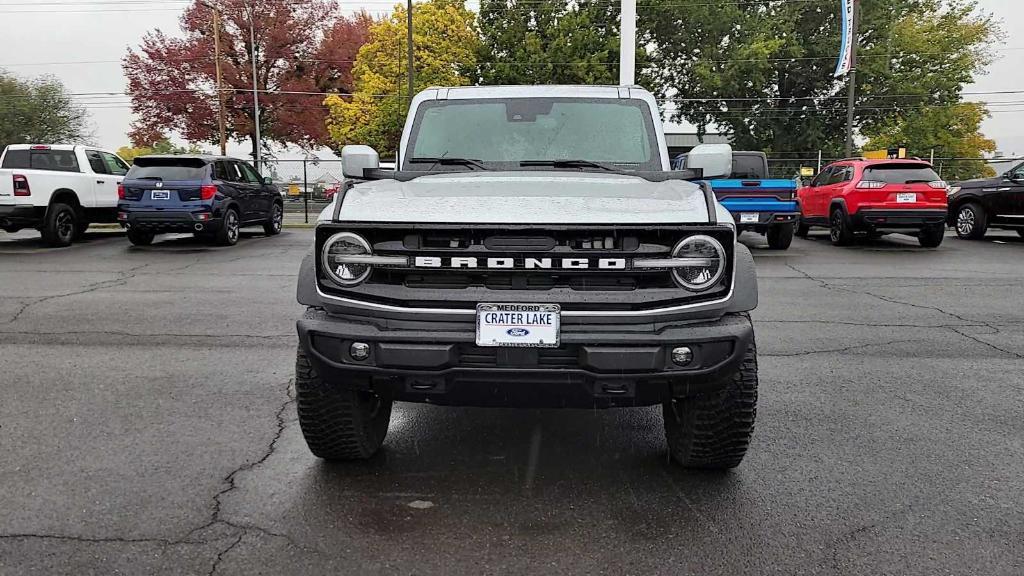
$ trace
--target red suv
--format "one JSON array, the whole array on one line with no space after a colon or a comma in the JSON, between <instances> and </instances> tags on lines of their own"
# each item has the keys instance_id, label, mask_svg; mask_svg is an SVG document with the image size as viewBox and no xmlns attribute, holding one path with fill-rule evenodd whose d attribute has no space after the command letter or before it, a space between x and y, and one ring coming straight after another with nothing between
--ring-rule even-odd
<instances>
[{"instance_id":1,"label":"red suv","mask_svg":"<svg viewBox=\"0 0 1024 576\"><path fill-rule=\"evenodd\" d=\"M916 231L921 245L925 247L938 247L943 240L948 207L946 185L927 162L919 160L868 160L860 158L839 161L825 167L810 185L798 191L802 214L796 235L804 237L811 226L830 227L832 244L846 246L853 242L855 233L862 232L873 235L891 232Z\"/></svg>"}]
</instances>

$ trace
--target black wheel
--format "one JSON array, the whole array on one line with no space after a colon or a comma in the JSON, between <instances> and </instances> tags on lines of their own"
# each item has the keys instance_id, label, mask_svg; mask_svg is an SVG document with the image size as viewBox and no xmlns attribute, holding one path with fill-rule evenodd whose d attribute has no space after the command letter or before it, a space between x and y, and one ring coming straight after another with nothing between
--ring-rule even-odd
<instances>
[{"instance_id":1,"label":"black wheel","mask_svg":"<svg viewBox=\"0 0 1024 576\"><path fill-rule=\"evenodd\" d=\"M52 246L63 247L71 244L75 235L77 216L73 208L67 204L55 203L49 207L41 230L44 242Z\"/></svg>"},{"instance_id":2,"label":"black wheel","mask_svg":"<svg viewBox=\"0 0 1024 576\"><path fill-rule=\"evenodd\" d=\"M297 352L296 363L296 396L299 424L308 447L315 456L328 460L353 460L368 459L378 451L384 440L388 429L392 407L392 400L383 398L372 393L323 382L300 347Z\"/></svg>"},{"instance_id":3,"label":"black wheel","mask_svg":"<svg viewBox=\"0 0 1024 576\"><path fill-rule=\"evenodd\" d=\"M77 215L77 223L75 227L74 235L73 240L76 241L82 240L85 236L90 224L82 215Z\"/></svg>"},{"instance_id":4,"label":"black wheel","mask_svg":"<svg viewBox=\"0 0 1024 576\"><path fill-rule=\"evenodd\" d=\"M769 248L775 250L785 250L789 248L792 242L794 234L794 224L783 224L781 225L775 225L770 227L766 235Z\"/></svg>"},{"instance_id":5,"label":"black wheel","mask_svg":"<svg viewBox=\"0 0 1024 576\"><path fill-rule=\"evenodd\" d=\"M142 246L147 246L151 244L155 238L155 234L151 232L133 229L128 231L127 236L129 240L133 245Z\"/></svg>"},{"instance_id":6,"label":"black wheel","mask_svg":"<svg viewBox=\"0 0 1024 576\"><path fill-rule=\"evenodd\" d=\"M1017 231L1018 235L1024 238L1024 229L1018 229Z\"/></svg>"},{"instance_id":7,"label":"black wheel","mask_svg":"<svg viewBox=\"0 0 1024 576\"><path fill-rule=\"evenodd\" d=\"M955 227L959 238L975 240L984 238L987 229L987 216L984 210L979 204L973 203L967 203L959 208L956 216Z\"/></svg>"},{"instance_id":8,"label":"black wheel","mask_svg":"<svg viewBox=\"0 0 1024 576\"><path fill-rule=\"evenodd\" d=\"M944 238L945 232L945 225L932 226L920 230L918 236L919 242L922 247L933 248L940 246Z\"/></svg>"},{"instance_id":9,"label":"black wheel","mask_svg":"<svg viewBox=\"0 0 1024 576\"><path fill-rule=\"evenodd\" d=\"M239 239L240 221L238 213L235 208L228 208L225 212L221 226L216 232L215 237L218 244L228 246L235 245Z\"/></svg>"},{"instance_id":10,"label":"black wheel","mask_svg":"<svg viewBox=\"0 0 1024 576\"><path fill-rule=\"evenodd\" d=\"M263 228L266 235L276 235L281 233L283 222L283 208L282 204L275 202L266 223L264 223Z\"/></svg>"},{"instance_id":11,"label":"black wheel","mask_svg":"<svg viewBox=\"0 0 1024 576\"><path fill-rule=\"evenodd\" d=\"M847 246L853 243L854 238L853 233L849 226L844 209L838 208L834 208L830 215L830 238L833 245L840 246Z\"/></svg>"},{"instance_id":12,"label":"black wheel","mask_svg":"<svg viewBox=\"0 0 1024 576\"><path fill-rule=\"evenodd\" d=\"M806 238L809 232L810 226L801 221L798 224L794 233L796 237L802 238Z\"/></svg>"},{"instance_id":13,"label":"black wheel","mask_svg":"<svg viewBox=\"0 0 1024 576\"><path fill-rule=\"evenodd\" d=\"M665 429L670 454L673 459L684 467L711 469L726 469L738 466L745 455L753 432L756 413L758 378L757 369L756 346L751 344L739 369L721 390L686 398L675 399L663 405Z\"/></svg>"}]
</instances>

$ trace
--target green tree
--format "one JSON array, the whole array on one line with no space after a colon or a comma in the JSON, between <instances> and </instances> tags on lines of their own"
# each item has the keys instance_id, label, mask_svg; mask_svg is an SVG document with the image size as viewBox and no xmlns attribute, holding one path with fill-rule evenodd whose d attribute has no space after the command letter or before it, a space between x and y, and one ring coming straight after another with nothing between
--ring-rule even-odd
<instances>
[{"instance_id":1,"label":"green tree","mask_svg":"<svg viewBox=\"0 0 1024 576\"><path fill-rule=\"evenodd\" d=\"M888 123L875 125L865 149L879 149L907 145L909 155L927 158L934 151L937 156L954 159L935 163L941 165L943 178L952 181L995 175L995 171L981 159L982 155L996 151L996 143L980 134L980 124L989 115L984 105L976 103L961 103L954 105L912 109L907 115L889 119Z\"/></svg>"},{"instance_id":2,"label":"green tree","mask_svg":"<svg viewBox=\"0 0 1024 576\"><path fill-rule=\"evenodd\" d=\"M87 143L92 136L88 124L88 114L84 107L75 103L71 95L60 81L52 77L45 76L30 80L22 80L0 69L0 149L8 144L31 143L72 144Z\"/></svg>"},{"instance_id":3,"label":"green tree","mask_svg":"<svg viewBox=\"0 0 1024 576\"><path fill-rule=\"evenodd\" d=\"M691 121L703 131L714 125L731 135L737 148L760 149L782 155L824 150L827 155L839 154L845 144L846 82L832 77L840 39L839 3L825 7L815 3L769 1L651 5L642 8L640 22L651 45L655 46L650 71L672 117ZM978 11L974 0L892 0L885 2L861 2L860 49L855 125L866 134L916 109L959 103L963 89L991 60L990 44L1001 35L993 18Z\"/></svg>"},{"instance_id":4,"label":"green tree","mask_svg":"<svg viewBox=\"0 0 1024 576\"><path fill-rule=\"evenodd\" d=\"M327 127L332 141L339 147L348 144L365 144L373 146L385 157L395 155L408 109L406 56L407 18L404 6L396 5L391 15L371 26L368 42L360 48L353 70L355 89L352 96L330 95L323 101L328 108ZM415 5L413 13L415 72L415 89L419 90L432 85L458 86L472 83L470 72L474 69L479 41L474 15L459 0L430 0Z\"/></svg>"},{"instance_id":5,"label":"green tree","mask_svg":"<svg viewBox=\"0 0 1024 576\"><path fill-rule=\"evenodd\" d=\"M157 140L147 145L135 145L122 147L117 150L117 154L127 162L131 163L133 159L139 156L162 154L198 154L205 153L200 147L195 144L189 144L187 147L174 145L170 140L165 137L161 137Z\"/></svg>"},{"instance_id":6,"label":"green tree","mask_svg":"<svg viewBox=\"0 0 1024 576\"><path fill-rule=\"evenodd\" d=\"M571 3L560 0L481 0L479 18L482 44L479 54L479 77L482 84L617 84L619 69L619 4L605 0L581 0Z\"/></svg>"}]
</instances>

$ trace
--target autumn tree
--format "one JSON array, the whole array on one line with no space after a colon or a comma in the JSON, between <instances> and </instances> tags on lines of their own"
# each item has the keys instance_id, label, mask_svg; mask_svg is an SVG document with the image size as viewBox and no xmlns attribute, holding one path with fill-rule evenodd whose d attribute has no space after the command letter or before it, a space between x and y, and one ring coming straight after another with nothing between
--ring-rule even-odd
<instances>
[{"instance_id":1,"label":"autumn tree","mask_svg":"<svg viewBox=\"0 0 1024 576\"><path fill-rule=\"evenodd\" d=\"M408 109L407 69L406 60L407 17L404 5L396 5L391 15L371 26L368 41L359 50L353 73L355 87L352 95L330 95L324 101L329 110L326 125L333 143L338 147L348 144L365 144L373 146L385 157L395 155ZM470 84L479 43L474 16L459 0L430 0L415 5L413 12L413 48L415 64L415 91L433 85L453 86Z\"/></svg>"},{"instance_id":2,"label":"autumn tree","mask_svg":"<svg viewBox=\"0 0 1024 576\"><path fill-rule=\"evenodd\" d=\"M605 0L581 0L571 3L561 0L482 0L480 4L479 23L482 44L479 54L479 76L482 84L617 84L619 71L619 3ZM637 61L644 61L642 45Z\"/></svg>"},{"instance_id":3,"label":"autumn tree","mask_svg":"<svg viewBox=\"0 0 1024 576\"><path fill-rule=\"evenodd\" d=\"M639 20L646 43L654 46L650 70L671 117L695 123L701 131L716 127L730 135L738 148L763 150L780 155L824 150L826 155L837 155L845 146L846 82L832 78L840 39L839 4L824 6L817 3L774 1L644 5ZM963 88L991 61L990 47L999 37L998 27L991 17L978 11L974 0L891 0L884 2L862 2L855 121L862 134L871 133L923 107L948 106L960 102Z\"/></svg>"},{"instance_id":4,"label":"autumn tree","mask_svg":"<svg viewBox=\"0 0 1024 576\"><path fill-rule=\"evenodd\" d=\"M153 142L163 133L174 132L189 141L215 143L219 139L213 19L215 9L221 13L220 46L228 138L235 141L249 139L255 148L252 53L255 57L260 106L260 130L265 142L319 146L328 141L321 92L351 90L353 57L364 40L372 19L364 13L350 18L339 17L334 0L305 0L297 3L278 0L200 0L187 7L181 19L182 37L170 36L157 29L145 35L139 50L129 50L123 62L134 113L138 116L131 133L132 142ZM255 49L250 40L250 23L254 24Z\"/></svg>"},{"instance_id":5,"label":"autumn tree","mask_svg":"<svg viewBox=\"0 0 1024 576\"><path fill-rule=\"evenodd\" d=\"M30 143L52 143L69 144L86 143L91 137L88 121L88 114L84 107L76 103L62 83L55 78L46 76L29 80L23 80L0 70L0 149L9 144Z\"/></svg>"}]
</instances>

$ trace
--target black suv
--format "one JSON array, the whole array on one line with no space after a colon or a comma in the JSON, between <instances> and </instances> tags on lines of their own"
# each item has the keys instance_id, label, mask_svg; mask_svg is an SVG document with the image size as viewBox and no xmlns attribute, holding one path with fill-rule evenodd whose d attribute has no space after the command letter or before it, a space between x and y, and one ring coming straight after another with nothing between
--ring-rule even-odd
<instances>
[{"instance_id":1,"label":"black suv","mask_svg":"<svg viewBox=\"0 0 1024 576\"><path fill-rule=\"evenodd\" d=\"M1001 176L995 178L970 180L953 184L949 190L949 213L948 224L954 227L959 237L965 239L982 239L989 228L1016 230L1024 238L1024 164L1020 164Z\"/></svg>"},{"instance_id":2,"label":"black suv","mask_svg":"<svg viewBox=\"0 0 1024 576\"><path fill-rule=\"evenodd\" d=\"M202 155L137 156L119 188L118 220L128 231L128 239L135 245L149 245L157 233L174 232L190 232L201 238L210 239L224 245L233 245L238 241L240 227L260 224L268 235L280 234L283 218L283 204L281 194L269 178L264 178L248 163L234 158Z\"/></svg>"}]
</instances>

